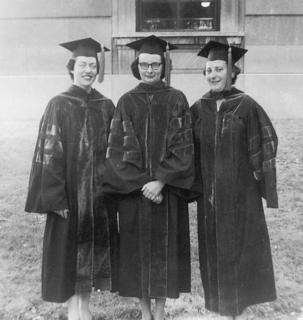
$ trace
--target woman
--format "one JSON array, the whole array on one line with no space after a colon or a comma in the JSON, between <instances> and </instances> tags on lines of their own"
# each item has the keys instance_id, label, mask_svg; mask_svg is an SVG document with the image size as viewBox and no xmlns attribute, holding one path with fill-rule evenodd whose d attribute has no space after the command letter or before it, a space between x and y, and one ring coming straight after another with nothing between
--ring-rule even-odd
<instances>
[{"instance_id":1,"label":"woman","mask_svg":"<svg viewBox=\"0 0 303 320\"><path fill-rule=\"evenodd\" d=\"M183 93L165 84L162 79L170 66L164 56L166 46L173 50L173 46L154 35L128 44L130 48L138 50L138 56L132 65L132 70L135 77L141 80L140 84L120 98L111 126L104 182L104 192L119 194L118 210L119 214L120 248L119 295L139 298L144 320L152 320L151 299L155 298L154 320L163 320L164 314L165 298L178 298L180 292L190 292L190 260L188 206L179 196L183 190L190 188L193 180L193 151L190 115L187 101Z\"/></svg>"},{"instance_id":2,"label":"woman","mask_svg":"<svg viewBox=\"0 0 303 320\"><path fill-rule=\"evenodd\" d=\"M42 278L42 298L47 301L60 303L68 302L68 320L92 320L89 308L89 301L91 290L112 290L115 272L113 266L114 248L117 244L117 225L115 204L108 198L104 198L101 193L101 175L104 165L110 124L114 111L113 102L91 87L101 67L96 55L101 49L100 44L91 38L60 44L74 54L67 65L73 84L67 91L52 98L48 104L40 123L39 134L34 155L25 210L28 212L47 213L43 247Z\"/></svg>"},{"instance_id":3,"label":"woman","mask_svg":"<svg viewBox=\"0 0 303 320\"><path fill-rule=\"evenodd\" d=\"M232 86L240 70L234 65L246 52L246 50L210 40L197 55L207 58L205 76L211 89L191 107L195 150L196 179L192 189L202 194L197 200L198 220L198 233L200 268L205 297L206 308L229 318L239 318L243 310L250 305L274 300L276 296L271 254L269 239L262 204L262 196L266 199L268 207L277 208L278 204L277 200L275 160L277 148L277 136L270 120L264 110L249 96Z\"/></svg>"}]
</instances>

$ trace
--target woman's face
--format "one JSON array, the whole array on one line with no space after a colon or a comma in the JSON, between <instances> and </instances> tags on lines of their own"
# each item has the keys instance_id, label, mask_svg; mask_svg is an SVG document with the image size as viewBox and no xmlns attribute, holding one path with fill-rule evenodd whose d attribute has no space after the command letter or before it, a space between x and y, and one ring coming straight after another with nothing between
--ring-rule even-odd
<instances>
[{"instance_id":1,"label":"woman's face","mask_svg":"<svg viewBox=\"0 0 303 320\"><path fill-rule=\"evenodd\" d=\"M160 81L163 67L161 57L160 55L156 54L141 53L139 56L138 64L138 68L142 81L143 82L147 84L154 84Z\"/></svg>"},{"instance_id":2,"label":"woman's face","mask_svg":"<svg viewBox=\"0 0 303 320\"><path fill-rule=\"evenodd\" d=\"M97 61L95 57L78 56L76 59L75 63L74 68L71 72L73 73L73 83L78 86L87 91L89 91L90 90L92 85L96 78L97 74Z\"/></svg>"},{"instance_id":3,"label":"woman's face","mask_svg":"<svg viewBox=\"0 0 303 320\"><path fill-rule=\"evenodd\" d=\"M226 85L227 75L227 65L226 61L222 60L215 60L213 61L208 61L206 62L205 75L207 81L209 85L211 90L215 92L220 92L224 90Z\"/></svg>"}]
</instances>

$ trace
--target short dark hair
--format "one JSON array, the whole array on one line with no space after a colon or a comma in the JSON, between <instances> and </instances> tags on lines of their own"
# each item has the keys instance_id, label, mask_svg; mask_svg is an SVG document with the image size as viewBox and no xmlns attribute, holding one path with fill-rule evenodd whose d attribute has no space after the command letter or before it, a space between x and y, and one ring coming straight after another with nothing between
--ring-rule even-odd
<instances>
[{"instance_id":1,"label":"short dark hair","mask_svg":"<svg viewBox=\"0 0 303 320\"><path fill-rule=\"evenodd\" d=\"M74 70L74 66L76 61L76 58L70 58L66 66L67 69L70 76L73 81L74 77L74 76L72 72L70 72ZM97 73L99 73L99 62L97 58L96 57L97 65Z\"/></svg>"},{"instance_id":2,"label":"short dark hair","mask_svg":"<svg viewBox=\"0 0 303 320\"><path fill-rule=\"evenodd\" d=\"M241 70L238 66L234 65L233 64L232 71L234 74L234 76L232 78L232 84L235 84L238 76L241 72Z\"/></svg>"},{"instance_id":3,"label":"short dark hair","mask_svg":"<svg viewBox=\"0 0 303 320\"><path fill-rule=\"evenodd\" d=\"M75 61L75 58L71 58L71 60L70 58L66 66L66 67L70 76L73 81L74 78L73 74L74 73L70 72L74 70Z\"/></svg>"},{"instance_id":4,"label":"short dark hair","mask_svg":"<svg viewBox=\"0 0 303 320\"><path fill-rule=\"evenodd\" d=\"M234 74L232 78L232 84L235 84L237 79L238 75L239 74L241 73L241 69L238 66L234 65L232 67L232 71ZM206 69L204 66L203 70L203 74L205 77L206 73Z\"/></svg>"},{"instance_id":5,"label":"short dark hair","mask_svg":"<svg viewBox=\"0 0 303 320\"><path fill-rule=\"evenodd\" d=\"M139 62L139 57L138 57L132 62L131 67L132 74L135 75L133 76L139 80L141 80L141 78L138 66ZM164 55L160 55L161 57L161 62L163 67L162 70L161 74L161 78L162 80L165 76L165 60Z\"/></svg>"}]
</instances>

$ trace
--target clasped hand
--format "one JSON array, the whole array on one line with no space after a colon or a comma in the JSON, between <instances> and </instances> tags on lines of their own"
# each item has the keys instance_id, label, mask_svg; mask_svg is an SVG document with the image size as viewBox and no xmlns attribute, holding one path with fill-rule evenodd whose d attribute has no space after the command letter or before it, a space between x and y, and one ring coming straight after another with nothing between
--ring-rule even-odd
<instances>
[{"instance_id":1,"label":"clasped hand","mask_svg":"<svg viewBox=\"0 0 303 320\"><path fill-rule=\"evenodd\" d=\"M163 199L163 194L162 196L161 192L164 186L164 183L158 180L157 180L146 183L141 190L144 196L148 199L152 201L157 204L161 203ZM68 209L65 209L61 210L54 210L54 212L60 216L66 220L69 214L69 210Z\"/></svg>"},{"instance_id":2,"label":"clasped hand","mask_svg":"<svg viewBox=\"0 0 303 320\"><path fill-rule=\"evenodd\" d=\"M162 203L163 197L161 193L161 192L164 186L164 183L159 180L155 180L147 183L143 186L141 190L144 196L148 199L158 204Z\"/></svg>"}]
</instances>

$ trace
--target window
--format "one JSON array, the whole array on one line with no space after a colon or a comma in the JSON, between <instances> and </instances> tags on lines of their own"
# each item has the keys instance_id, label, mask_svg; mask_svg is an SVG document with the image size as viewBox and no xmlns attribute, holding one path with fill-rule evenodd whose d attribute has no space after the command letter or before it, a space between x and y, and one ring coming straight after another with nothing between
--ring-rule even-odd
<instances>
[{"instance_id":1,"label":"window","mask_svg":"<svg viewBox=\"0 0 303 320\"><path fill-rule=\"evenodd\" d=\"M219 30L219 0L211 0L207 1L195 0L137 0L136 4L137 26L137 31L162 31L189 30L202 31Z\"/></svg>"}]
</instances>

